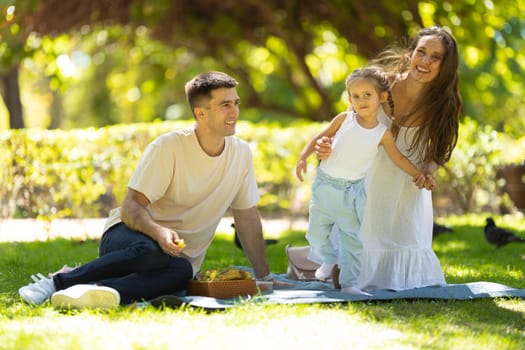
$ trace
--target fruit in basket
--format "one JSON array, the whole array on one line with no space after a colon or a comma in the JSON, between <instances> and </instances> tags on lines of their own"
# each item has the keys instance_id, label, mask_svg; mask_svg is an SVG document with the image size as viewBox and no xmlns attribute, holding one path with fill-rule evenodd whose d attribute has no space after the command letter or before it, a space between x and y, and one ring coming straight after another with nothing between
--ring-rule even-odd
<instances>
[{"instance_id":1,"label":"fruit in basket","mask_svg":"<svg viewBox=\"0 0 525 350\"><path fill-rule=\"evenodd\" d=\"M224 271L222 271L216 276L214 280L218 281L237 280L241 280L250 279L252 278L251 274L247 271L239 269L235 269L231 268Z\"/></svg>"},{"instance_id":2,"label":"fruit in basket","mask_svg":"<svg viewBox=\"0 0 525 350\"><path fill-rule=\"evenodd\" d=\"M218 272L218 271L214 269L208 269L210 270L199 271L195 277L196 280L199 281L212 281L216 276Z\"/></svg>"},{"instance_id":3,"label":"fruit in basket","mask_svg":"<svg viewBox=\"0 0 525 350\"><path fill-rule=\"evenodd\" d=\"M250 272L241 269L231 268L223 268L221 269L211 269L198 272L195 279L199 281L218 281L239 280L243 280L252 279L252 276Z\"/></svg>"}]
</instances>

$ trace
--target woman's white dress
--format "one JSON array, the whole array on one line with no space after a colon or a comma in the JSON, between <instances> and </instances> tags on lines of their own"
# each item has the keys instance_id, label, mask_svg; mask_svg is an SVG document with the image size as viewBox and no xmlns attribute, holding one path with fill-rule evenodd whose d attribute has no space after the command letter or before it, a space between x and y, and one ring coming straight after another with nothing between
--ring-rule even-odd
<instances>
[{"instance_id":1,"label":"woman's white dress","mask_svg":"<svg viewBox=\"0 0 525 350\"><path fill-rule=\"evenodd\" d=\"M366 182L367 200L360 235L363 244L362 265L357 287L364 290L379 289L402 290L429 286L446 284L439 261L432 248L433 214L431 192L425 189L418 189L411 177L396 166L381 147L378 155L367 176ZM408 146L416 128L401 128L396 141L397 146L418 168L421 164L420 154L408 155ZM391 121L381 108L377 119L390 127Z\"/></svg>"}]
</instances>

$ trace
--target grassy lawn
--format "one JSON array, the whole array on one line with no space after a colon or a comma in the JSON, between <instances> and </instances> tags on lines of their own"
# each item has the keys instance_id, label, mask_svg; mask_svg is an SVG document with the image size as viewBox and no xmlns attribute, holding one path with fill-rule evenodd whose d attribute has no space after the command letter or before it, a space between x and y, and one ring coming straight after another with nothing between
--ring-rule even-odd
<instances>
[{"instance_id":1,"label":"grassy lawn","mask_svg":"<svg viewBox=\"0 0 525 350\"><path fill-rule=\"evenodd\" d=\"M16 289L30 282L29 275L39 272L46 273L58 269L65 263L72 265L89 261L97 256L98 241L55 240L46 242L16 243L0 243L0 349L230 349L250 347L276 349L525 349L525 299L482 299L463 301L434 301L430 300L410 301L355 302L347 304L319 305L246 305L224 311L210 312L186 307L162 310L151 308L121 307L117 310L103 311L90 310L63 312L55 310L47 303L39 307L29 306L20 301ZM448 283L464 283L476 281L491 281L518 288L525 288L525 244L513 244L497 249L485 242L483 234L484 215L441 218L438 222L452 226L456 232L438 236L434 242L434 248L441 261ZM249 265L241 251L232 244L232 232L218 234L208 254L203 268L233 265ZM284 273L287 265L284 249L286 244L305 245L304 231L286 231L275 235L280 243L267 247L267 253L274 273ZM495 217L497 225L512 229L520 235L525 237L525 219L521 216Z\"/></svg>"}]
</instances>

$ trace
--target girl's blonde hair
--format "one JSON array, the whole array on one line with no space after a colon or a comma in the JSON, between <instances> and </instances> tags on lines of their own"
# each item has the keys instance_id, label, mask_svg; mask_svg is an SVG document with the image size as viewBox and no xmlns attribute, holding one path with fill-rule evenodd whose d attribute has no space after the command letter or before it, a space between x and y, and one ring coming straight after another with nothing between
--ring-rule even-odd
<instances>
[{"instance_id":1,"label":"girl's blonde hair","mask_svg":"<svg viewBox=\"0 0 525 350\"><path fill-rule=\"evenodd\" d=\"M392 115L394 114L394 106L392 98L390 92L390 85L388 77L384 70L378 66L371 65L366 67L355 69L352 73L348 75L345 81L345 85L349 94L349 87L354 81L363 79L368 81L374 84L378 93L384 92L388 92L388 102L390 110Z\"/></svg>"}]
</instances>

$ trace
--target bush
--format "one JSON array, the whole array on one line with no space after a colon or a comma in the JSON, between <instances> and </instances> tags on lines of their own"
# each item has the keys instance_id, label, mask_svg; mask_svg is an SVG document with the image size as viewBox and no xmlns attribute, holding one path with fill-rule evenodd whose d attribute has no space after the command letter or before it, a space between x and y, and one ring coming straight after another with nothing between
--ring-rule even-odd
<instances>
[{"instance_id":1,"label":"bush","mask_svg":"<svg viewBox=\"0 0 525 350\"><path fill-rule=\"evenodd\" d=\"M501 187L496 178L496 171L504 149L504 142L501 134L497 133L493 128L488 125L482 127L474 120L467 117L463 121L460 126L458 143L449 162L437 171L437 178L438 186L434 193L434 197L438 203L439 198L446 198L445 205L449 211L459 214L482 210L497 211L501 203ZM439 210L439 205L435 204L435 208Z\"/></svg>"},{"instance_id":2,"label":"bush","mask_svg":"<svg viewBox=\"0 0 525 350\"><path fill-rule=\"evenodd\" d=\"M127 188L127 183L146 145L160 134L191 125L193 121L180 121L145 124L119 125L96 129L92 128L67 131L26 129L2 131L0 135L0 144L3 150L0 155L1 209L1 217L53 219L58 218L106 216L109 210L122 202ZM255 126L247 122L240 122L237 135L252 144L257 177L261 193L260 209L270 212L289 209L295 186L300 186L292 173L300 150L307 141L319 128L319 124L299 124L285 128L269 123L259 123Z\"/></svg>"},{"instance_id":3,"label":"bush","mask_svg":"<svg viewBox=\"0 0 525 350\"><path fill-rule=\"evenodd\" d=\"M152 138L174 126L161 123L139 124L127 126L118 125L97 129L78 129L69 131L25 129L4 131L0 133L0 143L5 151L0 156L0 180L2 184L2 217L10 217L21 218L34 217L50 219L68 217L90 217L105 216L108 210L123 199L129 178L145 146Z\"/></svg>"},{"instance_id":4,"label":"bush","mask_svg":"<svg viewBox=\"0 0 525 350\"><path fill-rule=\"evenodd\" d=\"M101 128L78 129L69 131L24 129L0 131L0 171L1 217L45 219L79 217L105 217L111 208L120 205L126 192L128 181L146 145L160 134L191 125L193 121L170 121L145 124L118 125ZM295 177L295 165L300 151L313 135L321 129L321 124L309 122L295 122L283 127L275 122L249 122L243 121L238 124L237 135L250 143L253 151L256 175L261 195L259 207L263 213L288 213L292 215L307 215L311 181L315 175L316 159L312 156L309 160L309 170L305 182L301 183ZM508 143L502 142L502 137L489 126L480 127L476 121L466 118L461 125L458 144L448 164L437 172L438 189L434 192L436 214L442 215L483 210L496 211L502 202L501 185L496 178L496 170L502 161L503 150Z\"/></svg>"}]
</instances>

